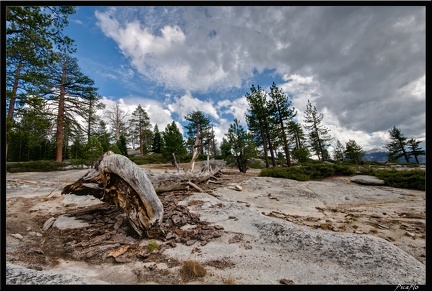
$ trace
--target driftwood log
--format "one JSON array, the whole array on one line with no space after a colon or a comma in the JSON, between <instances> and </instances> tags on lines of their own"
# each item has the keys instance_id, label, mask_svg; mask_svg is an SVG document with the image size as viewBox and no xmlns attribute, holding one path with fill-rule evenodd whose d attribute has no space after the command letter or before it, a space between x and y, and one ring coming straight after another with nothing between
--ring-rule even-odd
<instances>
[{"instance_id":1,"label":"driftwood log","mask_svg":"<svg viewBox=\"0 0 432 291\"><path fill-rule=\"evenodd\" d=\"M209 179L218 180L217 176L226 165L224 161L211 160L201 164L201 169L198 168L194 173L189 172L185 173L162 173L158 174L148 173L143 169L124 156L108 151L99 158L93 168L77 181L64 187L61 194L90 195L96 197L102 201L120 207L127 214L130 224L140 236L155 237L164 236L164 230L160 227L164 213L163 206L157 194L171 191L188 189L193 188L200 192L204 191L196 185L211 180Z\"/></svg>"},{"instance_id":2,"label":"driftwood log","mask_svg":"<svg viewBox=\"0 0 432 291\"><path fill-rule=\"evenodd\" d=\"M143 169L124 156L108 151L100 157L96 163L94 168L88 172L81 178L72 184L65 186L61 194L90 195L110 204L116 205L124 210L128 217L130 223L134 229L140 236L145 236L152 237L160 235L161 230L159 226L162 220L164 211L163 206L151 182Z\"/></svg>"}]
</instances>

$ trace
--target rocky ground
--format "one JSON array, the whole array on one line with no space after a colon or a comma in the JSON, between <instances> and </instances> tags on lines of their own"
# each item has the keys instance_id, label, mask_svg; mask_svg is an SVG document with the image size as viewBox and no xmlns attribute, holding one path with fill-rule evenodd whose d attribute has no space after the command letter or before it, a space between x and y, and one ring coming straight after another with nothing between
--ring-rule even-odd
<instances>
[{"instance_id":1,"label":"rocky ground","mask_svg":"<svg viewBox=\"0 0 432 291\"><path fill-rule=\"evenodd\" d=\"M425 192L353 183L350 177L336 177L322 181L301 182L283 179L258 177L259 171L250 169L245 175L226 167L213 183L203 183L198 186L204 191L200 193L194 189L166 192L159 196L164 206L163 226L166 236L162 238L141 238L136 235L122 212L92 197L60 194L63 187L77 180L86 173L87 169L40 173L18 173L6 175L6 284L392 284L425 284L425 219ZM182 271L185 262L198 262L206 270L202 276L189 276ZM175 171L171 165L151 165L143 167L149 175Z\"/></svg>"}]
</instances>

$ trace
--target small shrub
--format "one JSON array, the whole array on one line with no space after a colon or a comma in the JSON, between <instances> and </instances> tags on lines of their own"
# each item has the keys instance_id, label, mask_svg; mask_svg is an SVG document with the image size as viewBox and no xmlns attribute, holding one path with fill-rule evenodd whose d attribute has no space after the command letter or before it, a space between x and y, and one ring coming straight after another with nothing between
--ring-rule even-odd
<instances>
[{"instance_id":1,"label":"small shrub","mask_svg":"<svg viewBox=\"0 0 432 291\"><path fill-rule=\"evenodd\" d=\"M38 160L40 161L20 162L8 162L6 165L6 171L10 173L25 172L42 172L59 171L63 170L63 168L67 165L64 163L58 163L54 161L46 160Z\"/></svg>"},{"instance_id":2,"label":"small shrub","mask_svg":"<svg viewBox=\"0 0 432 291\"><path fill-rule=\"evenodd\" d=\"M386 186L398 188L420 190L425 191L425 182L426 180L425 171L421 170L405 170L399 171L392 169L394 170L377 170L373 171L373 175L384 181Z\"/></svg>"},{"instance_id":3,"label":"small shrub","mask_svg":"<svg viewBox=\"0 0 432 291\"><path fill-rule=\"evenodd\" d=\"M259 176L264 177L271 177L280 178L291 179L299 181L306 181L310 180L310 176L304 173L302 168L300 167L295 166L295 167L286 168L276 167L269 168L265 168L261 170Z\"/></svg>"},{"instance_id":4,"label":"small shrub","mask_svg":"<svg viewBox=\"0 0 432 291\"><path fill-rule=\"evenodd\" d=\"M159 247L158 243L156 241L152 240L147 246L147 250L151 253L152 252Z\"/></svg>"},{"instance_id":5,"label":"small shrub","mask_svg":"<svg viewBox=\"0 0 432 291\"><path fill-rule=\"evenodd\" d=\"M224 280L224 283L227 285L235 285L235 281L231 276L229 277L228 278Z\"/></svg>"},{"instance_id":6,"label":"small shrub","mask_svg":"<svg viewBox=\"0 0 432 291\"><path fill-rule=\"evenodd\" d=\"M346 165L335 164L334 167L334 175L346 176L350 176L355 174L355 170L351 167Z\"/></svg>"},{"instance_id":7,"label":"small shrub","mask_svg":"<svg viewBox=\"0 0 432 291\"><path fill-rule=\"evenodd\" d=\"M151 164L156 164L163 163L164 161L161 154L146 154L148 155L140 156L133 156L128 158L133 162L138 165Z\"/></svg>"},{"instance_id":8,"label":"small shrub","mask_svg":"<svg viewBox=\"0 0 432 291\"><path fill-rule=\"evenodd\" d=\"M189 261L185 261L181 269L180 270L180 274L183 280L186 281L200 277L204 277L206 275L206 271L202 265L197 261L193 260L187 260Z\"/></svg>"}]
</instances>

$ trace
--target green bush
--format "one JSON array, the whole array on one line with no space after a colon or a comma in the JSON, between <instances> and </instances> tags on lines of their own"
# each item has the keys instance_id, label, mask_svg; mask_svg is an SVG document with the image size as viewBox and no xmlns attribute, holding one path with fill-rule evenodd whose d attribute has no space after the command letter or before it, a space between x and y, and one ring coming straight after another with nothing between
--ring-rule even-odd
<instances>
[{"instance_id":1,"label":"green bush","mask_svg":"<svg viewBox=\"0 0 432 291\"><path fill-rule=\"evenodd\" d=\"M295 166L293 167L285 168L277 167L267 168L263 168L260 172L259 176L264 177L269 177L282 178L291 179L299 181L307 181L311 179L310 175L305 174L303 170L299 167Z\"/></svg>"},{"instance_id":2,"label":"green bush","mask_svg":"<svg viewBox=\"0 0 432 291\"><path fill-rule=\"evenodd\" d=\"M394 170L374 170L373 175L382 180L384 180L385 185L391 187L408 189L421 190L425 191L425 182L426 180L425 171L421 170L403 170L399 171L392 169Z\"/></svg>"},{"instance_id":3,"label":"green bush","mask_svg":"<svg viewBox=\"0 0 432 291\"><path fill-rule=\"evenodd\" d=\"M334 164L336 165L333 165L334 171L334 175L339 176L350 176L355 174L355 171L353 167L345 165L338 164Z\"/></svg>"},{"instance_id":4,"label":"green bush","mask_svg":"<svg viewBox=\"0 0 432 291\"><path fill-rule=\"evenodd\" d=\"M274 177L292 179L299 181L316 180L320 180L324 178L333 176L337 175L346 176L352 176L355 172L354 168L350 166L338 164L325 164L321 162L309 162L298 165L287 168L278 167L268 168L261 169L260 176L265 177Z\"/></svg>"},{"instance_id":5,"label":"green bush","mask_svg":"<svg viewBox=\"0 0 432 291\"><path fill-rule=\"evenodd\" d=\"M6 171L10 173L25 172L40 172L61 171L66 165L66 163L58 163L54 161L46 160L38 160L40 161L20 162L8 162L6 165Z\"/></svg>"},{"instance_id":6,"label":"green bush","mask_svg":"<svg viewBox=\"0 0 432 291\"><path fill-rule=\"evenodd\" d=\"M151 164L156 164L163 163L165 162L162 156L162 154L148 154L150 155L138 156L132 156L128 158L133 162L138 165Z\"/></svg>"}]
</instances>

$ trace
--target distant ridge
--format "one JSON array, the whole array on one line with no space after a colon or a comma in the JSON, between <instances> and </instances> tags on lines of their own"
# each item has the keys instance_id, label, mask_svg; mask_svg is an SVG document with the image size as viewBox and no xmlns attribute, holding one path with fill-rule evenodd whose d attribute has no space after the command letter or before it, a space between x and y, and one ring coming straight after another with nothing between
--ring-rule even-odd
<instances>
[{"instance_id":1,"label":"distant ridge","mask_svg":"<svg viewBox=\"0 0 432 291\"><path fill-rule=\"evenodd\" d=\"M362 159L364 161L368 161L385 162L388 160L388 156L387 152L379 149L371 149L373 150L366 151L365 154ZM418 157L419 163L422 164L426 163L426 159L425 155L423 155ZM398 162L405 162L405 159L402 157L398 159ZM410 161L411 162L415 163L415 158L411 156Z\"/></svg>"}]
</instances>

